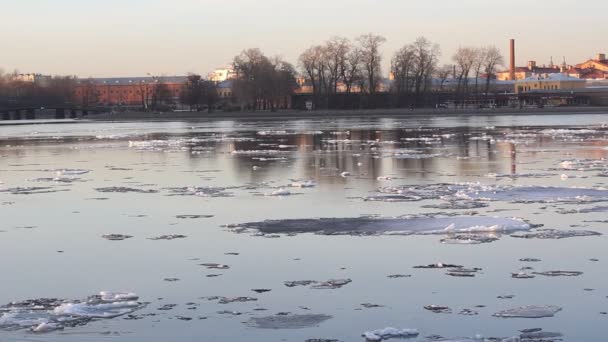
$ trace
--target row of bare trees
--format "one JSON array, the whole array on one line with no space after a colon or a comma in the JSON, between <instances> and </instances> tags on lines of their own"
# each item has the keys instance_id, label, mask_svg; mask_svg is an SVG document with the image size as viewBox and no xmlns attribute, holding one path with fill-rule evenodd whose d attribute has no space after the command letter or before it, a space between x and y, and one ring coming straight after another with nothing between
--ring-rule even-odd
<instances>
[{"instance_id":1,"label":"row of bare trees","mask_svg":"<svg viewBox=\"0 0 608 342\"><path fill-rule=\"evenodd\" d=\"M453 76L457 81L457 88L456 93L462 97L473 94L477 97L480 95L480 82L483 82L483 94L488 95L490 90L490 83L492 78L496 73L498 67L504 65L504 58L499 49L494 46L486 46L482 47L460 47L452 57L455 72ZM474 84L470 84L471 78Z\"/></svg>"},{"instance_id":2,"label":"row of bare trees","mask_svg":"<svg viewBox=\"0 0 608 342\"><path fill-rule=\"evenodd\" d=\"M419 105L424 102L424 97L428 92L432 84L432 78L436 75L438 60L441 54L439 45L432 42L424 37L420 37L410 44L407 44L397 51L391 61L391 75L393 79L392 91L396 96L396 106L411 105Z\"/></svg>"},{"instance_id":3,"label":"row of bare trees","mask_svg":"<svg viewBox=\"0 0 608 342\"><path fill-rule=\"evenodd\" d=\"M420 106L428 104L431 91L440 92L448 91L446 84L451 77L457 83L449 89L453 97L464 97L473 94L477 96L482 93L482 81L485 95L489 93L491 81L495 76L498 67L504 64L504 59L498 49L493 46L475 48L467 47L459 49L453 56L454 65L438 66L441 50L439 45L424 37L420 37L398 50L391 59L390 70L390 80L384 88L381 84L382 78L381 64L382 60L381 46L386 41L384 37L370 33L359 37L352 41L343 37L334 37L319 45L312 46L304 51L299 58L299 65L313 96L313 103L316 108L331 106L331 98L338 93L349 95L354 92L364 96L373 97L380 89L384 92L389 91L393 99L392 106ZM469 82L474 79L474 89Z\"/></svg>"},{"instance_id":4,"label":"row of bare trees","mask_svg":"<svg viewBox=\"0 0 608 342\"><path fill-rule=\"evenodd\" d=\"M382 73L381 67L382 57L380 49L386 38L371 33L360 36L353 41L343 37L334 37L322 44L312 46L303 52L299 58L299 65L309 84L303 84L312 88L313 100L315 107L328 107L332 96L340 92L349 95L355 92L373 95L378 91Z\"/></svg>"}]
</instances>

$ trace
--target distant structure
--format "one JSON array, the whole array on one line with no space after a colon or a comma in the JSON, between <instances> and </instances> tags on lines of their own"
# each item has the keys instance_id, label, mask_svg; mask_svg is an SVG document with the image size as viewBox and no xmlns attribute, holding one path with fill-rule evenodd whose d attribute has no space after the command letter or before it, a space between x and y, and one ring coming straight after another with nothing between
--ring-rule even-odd
<instances>
[{"instance_id":1,"label":"distant structure","mask_svg":"<svg viewBox=\"0 0 608 342\"><path fill-rule=\"evenodd\" d=\"M515 72L515 41L514 39L510 39L510 61L509 76L508 80L512 81L516 79Z\"/></svg>"},{"instance_id":2,"label":"distant structure","mask_svg":"<svg viewBox=\"0 0 608 342\"><path fill-rule=\"evenodd\" d=\"M222 82L233 79L237 76L233 69L229 67L230 68L219 68L208 74L207 78L209 80L217 83Z\"/></svg>"},{"instance_id":3,"label":"distant structure","mask_svg":"<svg viewBox=\"0 0 608 342\"><path fill-rule=\"evenodd\" d=\"M567 75L578 78L582 79L591 80L604 80L608 79L608 61L606 58L606 54L602 53L598 53L595 59L591 59L579 64L569 68L566 72Z\"/></svg>"},{"instance_id":4,"label":"distant structure","mask_svg":"<svg viewBox=\"0 0 608 342\"><path fill-rule=\"evenodd\" d=\"M534 76L521 80L516 81L515 86L515 92L519 94L524 92L537 91L549 92L550 91L582 89L586 87L586 81L581 79L558 73L554 73L541 76Z\"/></svg>"},{"instance_id":5,"label":"distant structure","mask_svg":"<svg viewBox=\"0 0 608 342\"><path fill-rule=\"evenodd\" d=\"M564 72L567 68L565 65L559 66L554 65L552 61L548 67L544 66L538 66L536 61L532 60L528 61L527 67L517 67L515 62L516 56L515 40L510 38L510 46L509 69L507 70L496 73L497 80L504 81L511 81L522 80L540 74L552 74Z\"/></svg>"},{"instance_id":6,"label":"distant structure","mask_svg":"<svg viewBox=\"0 0 608 342\"><path fill-rule=\"evenodd\" d=\"M19 82L30 83L36 84L44 87L49 85L51 80L52 80L52 76L48 75L44 75L35 73L29 73L27 74L14 74L9 77L11 81Z\"/></svg>"},{"instance_id":7,"label":"distant structure","mask_svg":"<svg viewBox=\"0 0 608 342\"><path fill-rule=\"evenodd\" d=\"M155 88L158 84L162 84L166 87L167 95L170 101L177 102L179 99L183 84L187 82L187 76L174 76L170 77L131 77L109 78L99 78L79 79L76 88L74 92L76 103L84 105L96 104L108 106L145 106L152 101Z\"/></svg>"}]
</instances>

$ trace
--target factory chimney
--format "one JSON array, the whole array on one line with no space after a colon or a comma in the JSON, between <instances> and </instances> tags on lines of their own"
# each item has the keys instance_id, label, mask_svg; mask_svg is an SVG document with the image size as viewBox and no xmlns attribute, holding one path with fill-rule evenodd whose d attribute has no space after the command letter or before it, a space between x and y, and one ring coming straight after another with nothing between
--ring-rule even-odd
<instances>
[{"instance_id":1,"label":"factory chimney","mask_svg":"<svg viewBox=\"0 0 608 342\"><path fill-rule=\"evenodd\" d=\"M510 80L515 80L515 41L514 39L510 39L510 66L509 70L510 74Z\"/></svg>"}]
</instances>

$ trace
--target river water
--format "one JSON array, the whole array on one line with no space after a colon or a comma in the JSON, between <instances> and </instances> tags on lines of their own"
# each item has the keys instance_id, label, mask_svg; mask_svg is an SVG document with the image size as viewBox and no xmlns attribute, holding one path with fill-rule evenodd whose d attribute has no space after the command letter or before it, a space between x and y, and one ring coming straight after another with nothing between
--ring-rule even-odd
<instances>
[{"instance_id":1,"label":"river water","mask_svg":"<svg viewBox=\"0 0 608 342\"><path fill-rule=\"evenodd\" d=\"M364 332L388 327L414 329L420 334L411 341L486 341L519 336L524 329L541 329L547 341L559 333L564 341L605 341L607 337L608 288L606 230L608 226L608 115L545 115L541 116L470 116L426 118L178 121L162 122L83 122L71 124L0 126L0 306L0 341L304 341L311 339L362 341ZM515 310L521 318L496 317L501 311L532 305L547 318L529 318L531 310ZM101 291L133 292L137 294L93 296ZM547 308L561 308L545 316Z\"/></svg>"}]
</instances>

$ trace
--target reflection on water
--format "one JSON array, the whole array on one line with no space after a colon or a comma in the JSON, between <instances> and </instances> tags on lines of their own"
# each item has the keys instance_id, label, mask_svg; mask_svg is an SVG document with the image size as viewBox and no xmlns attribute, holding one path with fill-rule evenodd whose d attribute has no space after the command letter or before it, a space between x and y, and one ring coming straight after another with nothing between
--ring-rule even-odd
<instances>
[{"instance_id":1,"label":"reflection on water","mask_svg":"<svg viewBox=\"0 0 608 342\"><path fill-rule=\"evenodd\" d=\"M420 342L431 336L458 337L512 337L529 328L543 328L536 336L559 336L568 341L603 341L608 283L601 263L607 262L604 202L608 169L608 120L599 115L418 118L267 121L216 121L0 126L0 248L2 280L0 303L45 298L63 299L80 298L104 290L137 292L140 303L121 316L63 326L57 315L21 310L18 316L0 307L0 340L96 340L163 341L168 339L230 341L304 340L318 338L357 341L364 332L383 328L418 329ZM563 309L551 317L530 321L525 318L505 319L492 314L526 307ZM574 277L533 276L547 271L581 275ZM48 334L33 334L27 330L42 323ZM431 264L440 270L426 271L413 266ZM447 307L440 315L424 307ZM285 286L294 282L313 286Z\"/></svg>"}]
</instances>

